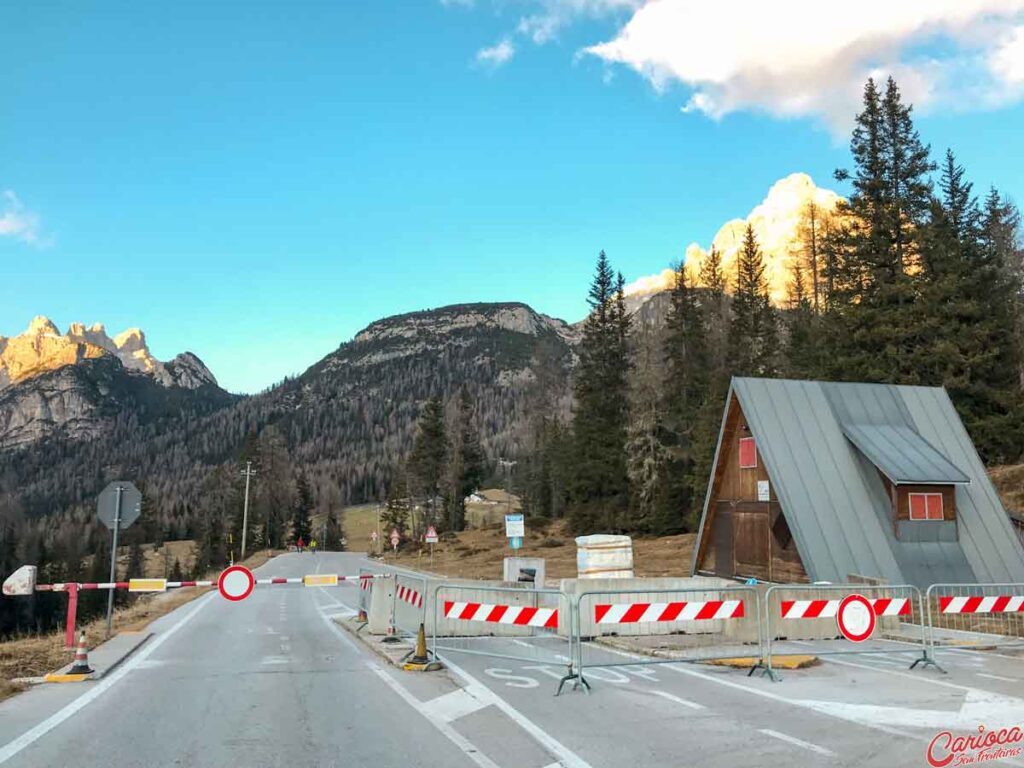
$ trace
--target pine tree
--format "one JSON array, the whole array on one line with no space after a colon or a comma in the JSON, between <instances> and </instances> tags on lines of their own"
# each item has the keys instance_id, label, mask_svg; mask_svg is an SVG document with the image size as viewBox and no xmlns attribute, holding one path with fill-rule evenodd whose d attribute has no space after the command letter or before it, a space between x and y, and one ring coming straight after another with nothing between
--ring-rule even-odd
<instances>
[{"instance_id":1,"label":"pine tree","mask_svg":"<svg viewBox=\"0 0 1024 768\"><path fill-rule=\"evenodd\" d=\"M334 507L330 506L327 511L326 515L325 532L324 541L321 542L321 547L327 551L345 551L346 548L343 542L344 537L344 533L338 513Z\"/></svg>"},{"instance_id":2,"label":"pine tree","mask_svg":"<svg viewBox=\"0 0 1024 768\"><path fill-rule=\"evenodd\" d=\"M312 537L312 528L311 515L313 508L313 502L312 493L305 473L299 473L296 482L296 491L291 520L291 539L296 542L301 538L305 543L309 543Z\"/></svg>"},{"instance_id":3,"label":"pine tree","mask_svg":"<svg viewBox=\"0 0 1024 768\"><path fill-rule=\"evenodd\" d=\"M662 407L667 429L667 456L663 466L664 475L655 507L654 532L662 534L693 530L697 516L695 507L693 439L699 413L708 394L711 376L711 358L707 345L707 328L704 314L698 300L696 287L692 285L684 264L679 264L673 286L664 342L665 372ZM713 284L717 281L716 272L720 273L713 264L706 275ZM717 301L712 288L708 295Z\"/></svg>"},{"instance_id":4,"label":"pine tree","mask_svg":"<svg viewBox=\"0 0 1024 768\"><path fill-rule=\"evenodd\" d=\"M572 425L575 463L572 480L570 520L574 530L590 533L599 527L609 530L619 530L626 524L625 515L629 502L629 483L626 469L625 450L628 414L628 388L627 373L630 368L630 357L627 344L630 320L624 305L624 282L621 275L616 276L602 250L587 299L591 310L584 323L574 384L576 402Z\"/></svg>"},{"instance_id":5,"label":"pine tree","mask_svg":"<svg viewBox=\"0 0 1024 768\"><path fill-rule=\"evenodd\" d=\"M903 104L896 83L890 77L883 97L871 79L865 87L863 111L858 115L850 149L857 169L853 178L854 191L843 211L853 223L844 229L844 242L839 243L828 335L833 347L829 351L830 375L840 378L896 383L919 383L920 376L911 355L920 334L916 284L912 276L920 261L922 223L931 203L928 173L934 168L911 120L911 107ZM837 171L837 179L850 178L847 171Z\"/></svg>"},{"instance_id":6,"label":"pine tree","mask_svg":"<svg viewBox=\"0 0 1024 768\"><path fill-rule=\"evenodd\" d=\"M436 502L441 492L448 451L448 443L444 421L444 410L439 398L433 396L423 405L417 425L417 433L408 464L409 475L419 497L423 500L426 511L426 524L438 525ZM418 536L419 531L413 531Z\"/></svg>"},{"instance_id":7,"label":"pine tree","mask_svg":"<svg viewBox=\"0 0 1024 768\"><path fill-rule=\"evenodd\" d=\"M789 312L786 319L788 327L786 351L787 375L794 378L813 378L819 375L817 318L806 288L803 268L800 259L795 259L791 267L792 275L789 293Z\"/></svg>"},{"instance_id":8,"label":"pine tree","mask_svg":"<svg viewBox=\"0 0 1024 768\"><path fill-rule=\"evenodd\" d=\"M737 257L737 275L731 309L731 320L729 330L728 361L731 372L735 375L771 376L776 372L778 359L778 335L775 311L771 304L763 257L751 225L747 225L743 246Z\"/></svg>"},{"instance_id":9,"label":"pine tree","mask_svg":"<svg viewBox=\"0 0 1024 768\"><path fill-rule=\"evenodd\" d=\"M484 478L486 470L485 457L481 446L479 433L474 420L473 403L467 388L463 385L460 389L452 432L450 458L448 470L449 488L447 503L449 509L448 528L453 531L462 531L465 527L465 498L477 489Z\"/></svg>"}]
</instances>

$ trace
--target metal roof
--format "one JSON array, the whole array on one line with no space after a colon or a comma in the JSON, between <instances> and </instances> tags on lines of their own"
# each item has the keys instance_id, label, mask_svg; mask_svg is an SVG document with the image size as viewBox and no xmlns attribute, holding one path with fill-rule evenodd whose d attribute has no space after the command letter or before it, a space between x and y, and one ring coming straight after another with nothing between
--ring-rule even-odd
<instances>
[{"instance_id":1,"label":"metal roof","mask_svg":"<svg viewBox=\"0 0 1024 768\"><path fill-rule=\"evenodd\" d=\"M903 425L868 425L843 423L842 429L847 438L894 484L953 484L970 483L969 478L911 428Z\"/></svg>"},{"instance_id":2,"label":"metal roof","mask_svg":"<svg viewBox=\"0 0 1024 768\"><path fill-rule=\"evenodd\" d=\"M810 580L844 582L854 575L884 579L892 584L911 583L922 587L936 582L1024 582L1024 552L993 486L944 388L807 381L733 378L726 406L736 396L756 442ZM910 440L917 454L924 444L940 458L963 478L956 486L957 523L915 523L914 535L898 539L893 529L890 499L869 450L854 445L848 437L849 427L890 427L885 436L915 434ZM898 475L911 470L902 467L892 447L884 453L890 470ZM711 495L709 486L694 555L695 568ZM949 525L955 525L955 534L950 536ZM715 464L721 448L721 431ZM868 430L877 439L880 432Z\"/></svg>"}]
</instances>

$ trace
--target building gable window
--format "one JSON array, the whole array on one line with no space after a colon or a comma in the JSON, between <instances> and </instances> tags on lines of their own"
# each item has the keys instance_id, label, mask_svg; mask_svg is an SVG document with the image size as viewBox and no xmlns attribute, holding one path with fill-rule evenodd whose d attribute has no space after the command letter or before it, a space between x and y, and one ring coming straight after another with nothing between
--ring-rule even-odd
<instances>
[{"instance_id":1,"label":"building gable window","mask_svg":"<svg viewBox=\"0 0 1024 768\"><path fill-rule=\"evenodd\" d=\"M943 495L939 493L909 493L909 519L913 521L936 520L944 520L943 507Z\"/></svg>"},{"instance_id":2,"label":"building gable window","mask_svg":"<svg viewBox=\"0 0 1024 768\"><path fill-rule=\"evenodd\" d=\"M739 467L742 469L757 468L757 455L755 441L753 437L739 439Z\"/></svg>"}]
</instances>

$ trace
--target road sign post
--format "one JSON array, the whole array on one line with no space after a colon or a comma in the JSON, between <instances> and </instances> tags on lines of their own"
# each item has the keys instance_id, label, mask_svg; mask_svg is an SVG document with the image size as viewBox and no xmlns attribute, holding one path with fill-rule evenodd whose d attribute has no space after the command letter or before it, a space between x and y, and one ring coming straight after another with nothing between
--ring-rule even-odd
<instances>
[{"instance_id":1,"label":"road sign post","mask_svg":"<svg viewBox=\"0 0 1024 768\"><path fill-rule=\"evenodd\" d=\"M397 554L397 548L400 541L400 535L397 529L393 529L390 535L390 542L393 548L394 553Z\"/></svg>"},{"instance_id":2,"label":"road sign post","mask_svg":"<svg viewBox=\"0 0 1024 768\"><path fill-rule=\"evenodd\" d=\"M433 557L434 545L438 540L438 535L435 527L432 525L428 527L424 537L425 542L429 544L430 560L430 567L433 568Z\"/></svg>"},{"instance_id":3,"label":"road sign post","mask_svg":"<svg viewBox=\"0 0 1024 768\"><path fill-rule=\"evenodd\" d=\"M509 540L510 549L517 549L521 548L523 539L525 535L525 524L524 515L520 513L518 514L506 514L505 518L506 536Z\"/></svg>"},{"instance_id":4,"label":"road sign post","mask_svg":"<svg viewBox=\"0 0 1024 768\"><path fill-rule=\"evenodd\" d=\"M141 494L131 481L115 481L108 484L98 498L97 517L112 530L112 544L110 574L109 582L116 582L116 573L118 542L120 530L130 527L141 514ZM109 638L111 633L114 590L108 592L106 623L106 633Z\"/></svg>"}]
</instances>

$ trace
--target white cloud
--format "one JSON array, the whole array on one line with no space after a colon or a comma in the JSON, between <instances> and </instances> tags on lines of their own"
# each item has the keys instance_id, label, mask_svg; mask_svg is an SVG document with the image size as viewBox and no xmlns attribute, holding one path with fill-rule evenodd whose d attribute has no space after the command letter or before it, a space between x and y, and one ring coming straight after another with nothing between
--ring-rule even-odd
<instances>
[{"instance_id":1,"label":"white cloud","mask_svg":"<svg viewBox=\"0 0 1024 768\"><path fill-rule=\"evenodd\" d=\"M480 49L476 55L477 62L495 67L498 67L506 63L514 57L516 51L514 45L507 38L492 46Z\"/></svg>"},{"instance_id":2,"label":"white cloud","mask_svg":"<svg viewBox=\"0 0 1024 768\"><path fill-rule=\"evenodd\" d=\"M989 59L989 64L993 73L999 80L1008 85L1019 85L1024 84L1024 26L1018 26L1007 34L999 46L991 55Z\"/></svg>"},{"instance_id":3,"label":"white cloud","mask_svg":"<svg viewBox=\"0 0 1024 768\"><path fill-rule=\"evenodd\" d=\"M474 3L474 0L440 0L442 6L457 6L472 7Z\"/></svg>"},{"instance_id":4,"label":"white cloud","mask_svg":"<svg viewBox=\"0 0 1024 768\"><path fill-rule=\"evenodd\" d=\"M10 190L5 190L0 195L0 237L11 237L31 245L44 245L38 215L26 209L15 193Z\"/></svg>"},{"instance_id":5,"label":"white cloud","mask_svg":"<svg viewBox=\"0 0 1024 768\"><path fill-rule=\"evenodd\" d=\"M643 5L644 0L540 0L534 4L538 6L537 11L521 18L517 26L517 32L528 37L537 44L544 44L555 39L561 29L580 18L599 18L623 11L634 11Z\"/></svg>"},{"instance_id":6,"label":"white cloud","mask_svg":"<svg viewBox=\"0 0 1024 768\"><path fill-rule=\"evenodd\" d=\"M718 0L709 4L684 0L652 0L639 8L611 40L584 49L607 62L627 65L642 74L659 91L680 83L692 91L683 109L716 118L738 110L760 110L776 116L818 116L837 130L846 130L856 111L863 82L869 74L894 74L907 100L921 109L950 104L962 107L1005 99L1008 89L1024 82L1024 33L1019 25L1024 19L1024 0L862 0L844 13L833 3L810 3L803 0L778 0L773 3L752 3L747 0Z\"/></svg>"}]
</instances>

